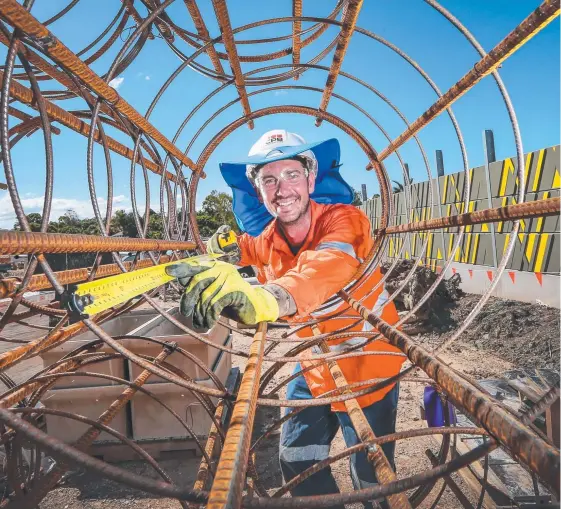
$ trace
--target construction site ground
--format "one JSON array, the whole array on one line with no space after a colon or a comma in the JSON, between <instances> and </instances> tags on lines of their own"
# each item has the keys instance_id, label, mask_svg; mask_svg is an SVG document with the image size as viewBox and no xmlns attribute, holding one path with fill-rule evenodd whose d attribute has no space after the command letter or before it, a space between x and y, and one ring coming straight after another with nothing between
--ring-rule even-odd
<instances>
[{"instance_id":1,"label":"construction site ground","mask_svg":"<svg viewBox=\"0 0 561 509\"><path fill-rule=\"evenodd\" d=\"M559 370L559 310L538 305L491 298L468 331L441 356L454 367L478 379L489 378L516 367L538 368L543 367ZM41 509L92 509L118 507L164 509L180 507L177 501L154 497L98 477L82 470L69 472L61 485L51 492L40 504ZM481 296L465 294L427 327L412 326L410 330L414 338L428 348L433 348L442 342L468 314ZM418 473L431 467L424 450L429 448L436 452L435 442L428 437L400 441L397 446L396 459L398 475L402 477ZM427 423L420 418L420 403L425 383L401 383L397 429L423 428ZM271 494L282 484L277 455L279 434L276 434L262 446L257 455L257 469L262 483ZM200 459L191 452L182 452L158 461L175 482L185 486L193 485ZM40 358L36 357L16 366L7 372L17 381L21 381L41 368ZM344 460L332 466L333 473L342 491L353 491L348 472L348 461ZM259 410L254 433L259 435L279 413L279 409L268 408ZM131 461L118 464L129 471L156 479L156 474L145 462ZM458 502L447 488L438 507L449 509L458 507ZM251 338L236 334L233 339L234 348L248 350ZM332 454L345 448L340 432L332 443ZM17 331L29 333L29 328L11 327L8 338L23 339ZM458 475L452 476L473 503L477 502ZM285 366L272 382L279 381L293 370L292 366ZM420 507L429 508L442 480ZM279 356L290 348L291 344L283 343L273 351ZM47 325L47 319L43 317L33 319L39 325ZM235 358L233 364L243 369L243 360ZM37 328L36 338L45 332ZM6 350L12 344L0 344Z\"/></svg>"}]
</instances>

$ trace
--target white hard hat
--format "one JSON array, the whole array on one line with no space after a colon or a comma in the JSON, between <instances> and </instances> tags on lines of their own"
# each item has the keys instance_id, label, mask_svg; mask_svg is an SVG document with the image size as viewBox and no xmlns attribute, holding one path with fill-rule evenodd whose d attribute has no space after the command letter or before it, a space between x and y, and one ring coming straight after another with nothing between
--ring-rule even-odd
<instances>
[{"instance_id":1,"label":"white hard hat","mask_svg":"<svg viewBox=\"0 0 561 509\"><path fill-rule=\"evenodd\" d=\"M248 155L252 162L246 166L246 171L247 177L251 180L255 179L254 171L257 167L274 161L292 158L296 156L302 157L308 162L307 166L309 170L317 174L317 160L314 154L310 149L310 144L306 144L305 140L298 134L289 132L283 129L276 129L267 132L261 136L257 142L250 148Z\"/></svg>"}]
</instances>

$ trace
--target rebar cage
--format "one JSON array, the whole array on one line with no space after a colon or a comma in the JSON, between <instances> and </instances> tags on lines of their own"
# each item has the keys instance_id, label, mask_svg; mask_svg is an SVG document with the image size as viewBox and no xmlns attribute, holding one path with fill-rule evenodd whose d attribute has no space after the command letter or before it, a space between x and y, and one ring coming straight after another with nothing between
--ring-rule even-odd
<instances>
[{"instance_id":1,"label":"rebar cage","mask_svg":"<svg viewBox=\"0 0 561 509\"><path fill-rule=\"evenodd\" d=\"M418 506L439 480L483 458L500 446L558 496L559 490L559 450L532 422L559 398L559 388L553 387L526 413L515 413L490 395L476 381L446 364L440 356L473 322L492 293L512 254L520 219L559 215L559 197L524 203L525 170L522 141L514 109L497 68L559 14L559 0L546 0L488 53L463 24L434 0L425 2L458 30L480 55L478 63L444 93L416 61L391 42L357 24L363 0L338 0L330 6L309 3L316 16L303 16L303 0L293 0L291 15L232 27L226 0L211 0L221 36L212 37L195 0L123 0L114 3L115 16L100 36L74 53L48 27L71 13L81 0L71 0L58 14L40 23L33 14L33 1L0 0L0 39L8 51L2 71L1 118L2 161L8 190L20 230L0 232L0 254L27 254L31 258L22 276L0 279L0 296L10 302L0 319L1 340L9 345L0 355L0 368L6 389L0 397L0 419L8 482L2 506L35 507L72 466L78 465L113 480L153 494L178 499L183 506L230 507L323 507L386 498L391 508ZM211 344L203 336L182 323L155 298L159 289L121 306L72 324L57 300L43 305L26 298L27 292L49 289L62 296L67 285L109 276L205 252L196 220L196 190L210 156L231 133L243 126L253 129L255 119L281 113L310 116L318 126L327 121L353 139L365 154L378 180L382 205L373 248L353 279L326 306L344 300L374 327L364 343L334 354L326 343L347 333L320 334L316 321L305 324L316 332L313 340L300 341L294 334L302 324L273 335L265 323L251 329L224 319L220 323L251 341L249 353L230 346ZM430 187L433 181L431 166L417 134L441 114L447 115L458 142L466 175L470 171L461 129L451 105L484 78L495 81L508 112L515 142L518 204L398 225L392 205L390 181L383 161L395 153L404 174L408 218L411 205L408 175L398 149L412 139L422 154ZM408 239L410 233L458 227L452 254L460 247L465 226L512 220L511 235L488 289L447 341L430 351L402 331L400 326L428 300L442 280L454 257L448 256L436 280L420 301L394 325L388 324L352 296L367 275L386 258L390 238ZM190 392L213 420L206 442L200 441L182 416L175 416L198 443L202 458L194 487L176 483L138 443L110 427L114 416L139 393L150 394L145 383L153 374ZM281 427L286 417L275 420L258 440L251 439L257 407L289 407L289 416L308 406L344 402L361 443L319 463L270 495L261 485L254 465L255 453L263 441ZM398 380L414 384L428 379L411 376L420 368L448 402L463 411L478 427L447 426L403 431L376 438L355 398L381 389ZM161 352L153 357L137 355L104 329L104 323L146 303L187 335L247 361L239 388L232 392L193 354L172 344L161 342ZM52 137L66 127L87 138L86 174L99 235L67 235L48 232L55 174ZM433 91L437 100L413 122L408 121L399 108L374 87L343 68L349 43L354 36L382 46L417 72ZM108 83L125 71L153 38L160 37L181 62L156 95L144 114L138 112ZM129 386L96 420L37 405L59 379L65 377L94 376ZM313 497L282 497L300 481L357 451L366 451L381 484L351 492ZM322 351L310 358L328 365L338 390L319 399L302 401L279 400L276 394L290 379L271 389L271 381L280 368L314 345ZM217 89L191 108L171 140L150 119L172 82L184 72L196 72L217 83ZM12 149L35 133L44 140L45 190L39 231L31 231L18 181L25 176L12 163ZM382 339L399 348L408 359L407 367L395 378L366 380L358 388L348 384L336 361L360 353L361 346ZM441 449L432 469L401 478L396 475L379 444L430 435L442 435ZM130 197L139 238L109 236L114 200L113 153L130 160ZM89 456L88 449L101 432L109 433L134 450L160 474L159 482ZM62 344L89 329L99 338L17 385L5 371ZM363 102L376 95L403 122L403 133L395 139L359 104L343 94L346 81L361 87ZM322 94L318 105L282 105L251 109L252 95L299 88ZM362 113L387 140L387 146L379 151L349 121L328 111L332 98ZM45 415L56 415L88 424L88 430L71 446L46 434L41 425ZM51 253L95 253L94 263L87 268L53 271L44 255ZM134 381L95 372L95 364L114 358L127 359L142 369ZM160 216L163 222L163 239L150 237L150 173L158 175ZM484 443L465 454L448 459L451 436L461 433L485 436ZM165 361L172 355L185 355L214 381L205 386ZM225 96L234 87L237 95L197 127L195 114L214 97ZM276 26L292 28L285 36L249 40L246 31ZM244 114L212 134L209 125L227 109L241 109ZM38 339L9 339L8 331L15 324L43 331ZM322 81L313 87L290 83L313 69ZM94 151L101 146L106 176L94 175ZM91 68L102 56L117 54L102 75ZM177 146L185 129L199 127L186 145ZM296 345L284 355L274 354L276 346L290 341ZM50 316L50 326L37 326L32 320L37 314ZM395 299L415 273L415 262L402 285L389 299ZM145 189L144 211L137 204L137 187ZM306 62L301 61L301 51L309 46L315 56ZM57 461L49 470L40 460L46 453ZM380 285L387 281L399 260L395 256ZM137 253L132 262L122 262L120 251ZM105 211L100 206L100 181L105 183ZM462 199L468 211L469 181L467 177ZM192 147L196 143L207 143L194 160ZM284 43L284 49L267 52L271 43ZM189 15L196 31L181 27ZM102 263L103 253L112 255L114 263ZM319 64L333 51L330 65ZM35 111L34 115L18 109L18 104ZM231 410L228 427L221 417ZM174 14L183 2L183 18ZM31 451L24 467L23 450ZM290 63L276 63L284 57L292 58ZM103 345L110 347L111 353L99 351ZM483 482L480 506L487 487ZM337 31L327 42L324 35Z\"/></svg>"}]
</instances>

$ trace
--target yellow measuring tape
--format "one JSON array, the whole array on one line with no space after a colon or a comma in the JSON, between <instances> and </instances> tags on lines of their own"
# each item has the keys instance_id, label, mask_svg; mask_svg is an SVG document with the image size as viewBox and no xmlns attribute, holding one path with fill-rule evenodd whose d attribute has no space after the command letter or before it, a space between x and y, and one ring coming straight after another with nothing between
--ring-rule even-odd
<instances>
[{"instance_id":1,"label":"yellow measuring tape","mask_svg":"<svg viewBox=\"0 0 561 509\"><path fill-rule=\"evenodd\" d=\"M194 258L201 259L220 258L213 255L203 255L175 261L155 266L124 273L94 281L79 284L71 288L65 298L65 303L70 312L82 318L96 314L126 302L131 299L176 279L166 273L166 267L186 262Z\"/></svg>"},{"instance_id":2,"label":"yellow measuring tape","mask_svg":"<svg viewBox=\"0 0 561 509\"><path fill-rule=\"evenodd\" d=\"M174 261L109 277L72 286L63 298L63 305L77 318L84 318L101 312L126 302L140 295L176 279L166 273L166 268L172 265L180 264L192 259L205 260L222 258L226 255L202 255ZM219 239L219 245L227 254L237 247L235 233L231 232Z\"/></svg>"}]
</instances>

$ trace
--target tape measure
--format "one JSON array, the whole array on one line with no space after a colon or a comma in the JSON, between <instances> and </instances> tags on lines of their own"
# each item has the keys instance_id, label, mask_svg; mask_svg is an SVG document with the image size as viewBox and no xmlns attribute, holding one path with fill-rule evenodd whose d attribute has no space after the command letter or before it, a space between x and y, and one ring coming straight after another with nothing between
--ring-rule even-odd
<instances>
[{"instance_id":1,"label":"tape measure","mask_svg":"<svg viewBox=\"0 0 561 509\"><path fill-rule=\"evenodd\" d=\"M223 233L218 233L218 243L220 247L225 253L229 253L235 250L239 250L235 233L230 229Z\"/></svg>"},{"instance_id":2,"label":"tape measure","mask_svg":"<svg viewBox=\"0 0 561 509\"><path fill-rule=\"evenodd\" d=\"M68 290L63 296L62 303L65 308L69 310L72 319L77 320L88 317L124 303L140 295L176 279L166 273L166 268L172 265L183 263L189 260L197 259L202 261L212 259L220 260L228 257L224 255L217 255L207 254L166 263L155 266L124 273L109 277L76 285L71 285ZM218 241L220 247L226 254L238 249L235 233L231 231L219 236Z\"/></svg>"}]
</instances>

